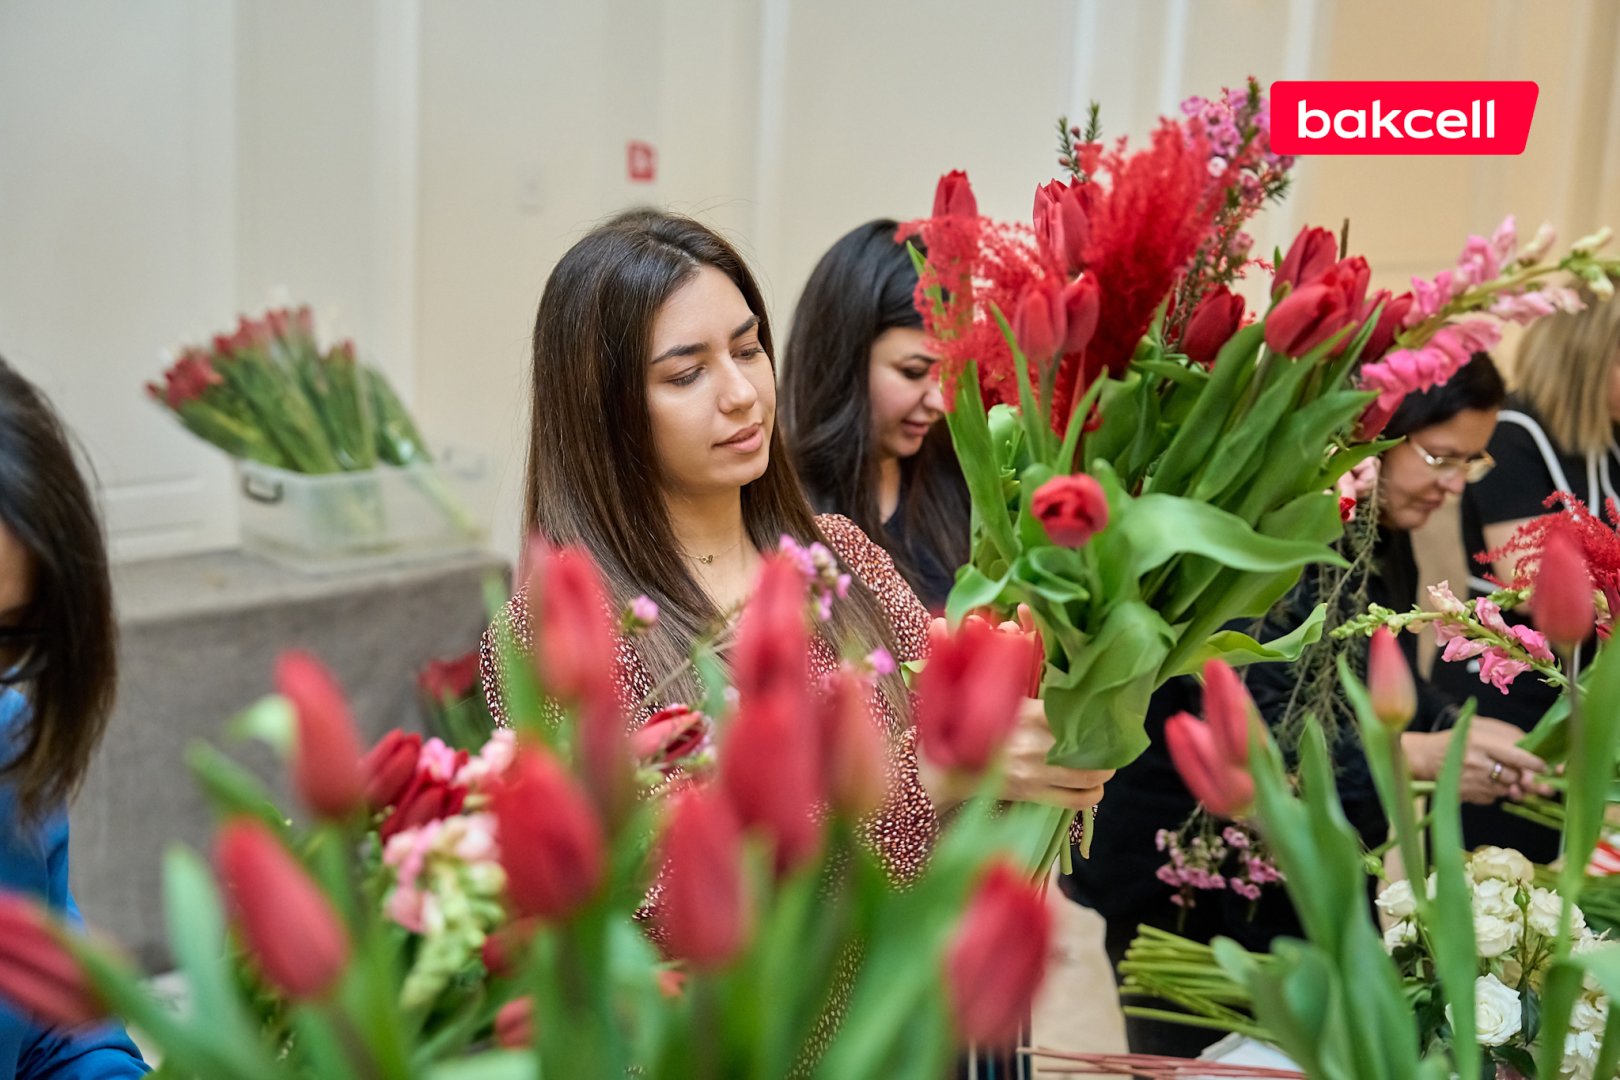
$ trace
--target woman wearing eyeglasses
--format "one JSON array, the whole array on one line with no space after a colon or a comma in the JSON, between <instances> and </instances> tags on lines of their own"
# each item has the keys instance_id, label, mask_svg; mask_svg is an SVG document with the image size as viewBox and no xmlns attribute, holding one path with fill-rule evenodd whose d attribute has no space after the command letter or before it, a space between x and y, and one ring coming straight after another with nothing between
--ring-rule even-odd
<instances>
[{"instance_id":1,"label":"woman wearing eyeglasses","mask_svg":"<svg viewBox=\"0 0 1620 1080\"><path fill-rule=\"evenodd\" d=\"M104 544L90 491L76 465L67 437L47 402L33 386L0 359L0 891L34 896L78 922L79 914L69 887L66 801L83 778L112 706L116 668L112 595ZM70 1032L41 1028L0 1000L0 1076L60 1080L105 1080L143 1075L148 1071L135 1047L117 1026Z\"/></svg>"},{"instance_id":2,"label":"woman wearing eyeglasses","mask_svg":"<svg viewBox=\"0 0 1620 1080\"><path fill-rule=\"evenodd\" d=\"M1199 892L1192 907L1180 907L1176 888L1158 876L1170 859L1157 843L1160 830L1176 831L1198 807L1171 763L1162 738L1165 719L1179 711L1201 712L1201 691L1193 678L1174 679L1153 696L1147 720L1151 748L1111 780L1089 861L1076 860L1074 874L1063 880L1064 892L1106 919L1105 947L1116 969L1141 924L1157 926L1202 942L1224 935L1251 949L1266 951L1274 937L1302 934L1296 917L1280 887L1264 888L1257 902L1228 890ZM1380 456L1375 500L1369 490L1357 513L1377 513L1377 536L1369 565L1351 572L1334 592L1343 614L1356 614L1370 602L1401 611L1416 603L1420 585L1410 536L1450 497L1461 494L1468 478L1490 468L1486 451L1506 389L1490 357L1480 352L1445 385L1406 398L1385 429L1385 437L1405 439ZM1500 720L1481 715L1470 726L1461 787L1464 800L1479 804L1545 791L1535 779L1547 766L1515 745L1523 732ZM1341 713L1334 753L1339 793L1348 818L1371 849L1384 842L1388 828L1351 720ZM1452 698L1419 679L1417 717L1401 740L1415 778L1434 780L1445 757L1460 697ZM1256 664L1242 672L1262 717L1275 732L1290 724L1296 695L1304 690L1297 667L1286 664ZM1127 1016L1125 1034L1133 1052L1194 1056L1212 1040L1209 1032L1172 1023ZM1298 586L1268 616L1260 639L1276 638L1300 625L1321 601L1333 602L1315 569L1307 569ZM1415 662L1416 638L1403 634L1397 640ZM1127 1001L1171 1010L1166 1003Z\"/></svg>"},{"instance_id":3,"label":"woman wearing eyeglasses","mask_svg":"<svg viewBox=\"0 0 1620 1080\"><path fill-rule=\"evenodd\" d=\"M1513 388L1488 449L1497 466L1486 475L1473 477L1460 503L1462 543L1470 562L1469 588L1476 598L1496 588L1484 576L1487 570L1504 582L1513 576L1512 564L1481 565L1474 556L1501 547L1525 521L1549 512L1545 501L1556 492L1568 492L1606 521L1606 500L1616 499L1620 481L1620 447L1616 443L1616 424L1620 422L1620 302L1600 301L1586 292L1584 311L1545 317L1530 327L1521 341L1513 371ZM1533 677L1517 678L1506 695L1480 682L1478 660L1435 665L1434 682L1453 697L1477 696L1482 710L1529 731L1557 699L1557 691ZM1537 862L1557 856L1557 833L1491 807L1466 807L1463 817L1465 840L1487 835L1507 839L1490 841L1520 847ZM1526 622L1526 613L1508 611L1508 622Z\"/></svg>"}]
</instances>

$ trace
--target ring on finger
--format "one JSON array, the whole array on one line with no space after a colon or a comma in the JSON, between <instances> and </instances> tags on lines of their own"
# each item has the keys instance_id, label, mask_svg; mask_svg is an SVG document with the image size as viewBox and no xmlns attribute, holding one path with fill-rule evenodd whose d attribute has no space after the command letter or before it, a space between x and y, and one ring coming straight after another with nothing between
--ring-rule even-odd
<instances>
[{"instance_id":1,"label":"ring on finger","mask_svg":"<svg viewBox=\"0 0 1620 1080\"><path fill-rule=\"evenodd\" d=\"M1494 761L1489 774L1489 780L1494 784L1501 784L1504 770L1504 764L1500 761Z\"/></svg>"}]
</instances>

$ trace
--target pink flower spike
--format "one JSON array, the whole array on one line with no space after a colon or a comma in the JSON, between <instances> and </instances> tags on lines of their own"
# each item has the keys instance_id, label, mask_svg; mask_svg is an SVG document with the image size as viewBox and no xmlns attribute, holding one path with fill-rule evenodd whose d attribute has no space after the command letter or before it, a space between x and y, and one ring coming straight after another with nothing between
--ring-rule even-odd
<instances>
[{"instance_id":1,"label":"pink flower spike","mask_svg":"<svg viewBox=\"0 0 1620 1080\"><path fill-rule=\"evenodd\" d=\"M1480 677L1482 682L1489 683L1504 694L1508 692L1515 677L1531 669L1527 662L1515 660L1509 657L1500 648L1489 648L1480 657Z\"/></svg>"},{"instance_id":2,"label":"pink flower spike","mask_svg":"<svg viewBox=\"0 0 1620 1080\"><path fill-rule=\"evenodd\" d=\"M1478 656L1491 647L1486 641L1458 636L1454 636L1445 643L1441 658L1444 662L1458 662Z\"/></svg>"},{"instance_id":3,"label":"pink flower spike","mask_svg":"<svg viewBox=\"0 0 1620 1080\"><path fill-rule=\"evenodd\" d=\"M1488 598L1483 597L1475 602L1475 613L1478 621L1488 629L1504 636L1510 636L1511 632L1500 612L1500 608Z\"/></svg>"},{"instance_id":4,"label":"pink flower spike","mask_svg":"<svg viewBox=\"0 0 1620 1080\"><path fill-rule=\"evenodd\" d=\"M1510 632L1533 658L1549 662L1553 661L1554 657L1547 639L1542 633L1524 625L1514 625L1510 627Z\"/></svg>"}]
</instances>

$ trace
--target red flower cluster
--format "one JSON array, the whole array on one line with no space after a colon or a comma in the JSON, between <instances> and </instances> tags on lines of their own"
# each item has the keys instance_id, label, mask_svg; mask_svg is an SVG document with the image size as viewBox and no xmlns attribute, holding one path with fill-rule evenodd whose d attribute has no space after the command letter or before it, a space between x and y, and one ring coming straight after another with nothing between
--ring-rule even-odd
<instances>
[{"instance_id":1,"label":"red flower cluster","mask_svg":"<svg viewBox=\"0 0 1620 1080\"><path fill-rule=\"evenodd\" d=\"M1476 561L1487 566L1500 560L1514 563L1514 578L1504 583L1489 573L1486 578L1507 588L1543 590L1551 583L1542 579L1543 560L1556 534L1561 542L1568 539L1584 563L1588 589L1603 594L1609 614L1597 631L1606 637L1616 616L1620 614L1620 508L1613 499L1605 500L1605 521L1570 492L1556 492L1543 502L1551 512L1526 522L1499 548L1475 554Z\"/></svg>"},{"instance_id":2,"label":"red flower cluster","mask_svg":"<svg viewBox=\"0 0 1620 1080\"><path fill-rule=\"evenodd\" d=\"M147 382L146 389L149 396L176 410L188 402L201 398L210 387L223 385L224 379L214 368L211 355L205 350L189 347L176 362L163 372L163 385Z\"/></svg>"}]
</instances>

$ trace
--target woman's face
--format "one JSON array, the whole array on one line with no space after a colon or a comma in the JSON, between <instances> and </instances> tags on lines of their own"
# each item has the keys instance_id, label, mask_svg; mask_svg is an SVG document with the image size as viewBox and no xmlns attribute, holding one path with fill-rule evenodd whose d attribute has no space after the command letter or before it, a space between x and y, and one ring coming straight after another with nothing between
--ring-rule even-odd
<instances>
[{"instance_id":1,"label":"woman's face","mask_svg":"<svg viewBox=\"0 0 1620 1080\"><path fill-rule=\"evenodd\" d=\"M1382 454L1380 523L1397 531L1411 531L1421 527L1449 495L1460 495L1466 484L1466 460L1484 454L1496 424L1497 410L1465 409L1446 421L1411 432L1405 441ZM1432 465L1424 457L1425 451L1430 458L1445 459L1441 465Z\"/></svg>"},{"instance_id":2,"label":"woman's face","mask_svg":"<svg viewBox=\"0 0 1620 1080\"><path fill-rule=\"evenodd\" d=\"M929 430L943 416L944 404L938 377L938 357L926 347L927 336L921 328L894 327L886 330L872 343L869 376L873 443L882 457L899 459L916 454Z\"/></svg>"},{"instance_id":3,"label":"woman's face","mask_svg":"<svg viewBox=\"0 0 1620 1080\"><path fill-rule=\"evenodd\" d=\"M734 283L720 270L706 265L667 299L654 318L647 395L653 443L667 494L685 498L738 489L763 475L767 466L775 413L775 382L771 361L759 343L759 321Z\"/></svg>"}]
</instances>

